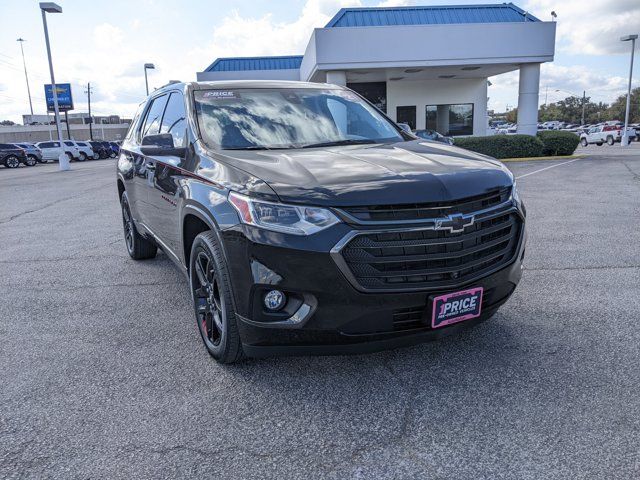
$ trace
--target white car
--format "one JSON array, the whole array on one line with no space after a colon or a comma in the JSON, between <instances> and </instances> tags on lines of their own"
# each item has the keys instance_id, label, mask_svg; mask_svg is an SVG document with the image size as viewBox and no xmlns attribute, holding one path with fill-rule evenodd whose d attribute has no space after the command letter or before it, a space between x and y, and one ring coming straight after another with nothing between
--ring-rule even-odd
<instances>
[{"instance_id":1,"label":"white car","mask_svg":"<svg viewBox=\"0 0 640 480\"><path fill-rule=\"evenodd\" d=\"M609 145L614 145L614 143L621 141L623 126L605 124L592 127L584 133L580 134L580 142L585 147L590 144L603 145L603 143L607 143ZM633 128L628 128L627 132L628 132L629 141L633 141L635 139L636 133Z\"/></svg>"},{"instance_id":2,"label":"white car","mask_svg":"<svg viewBox=\"0 0 640 480\"><path fill-rule=\"evenodd\" d=\"M72 151L66 146L63 147L60 142L56 141L46 141L34 144L41 150L44 162L53 161L58 161L61 154L67 154L67 155L71 161L74 157L72 152L75 152L75 150Z\"/></svg>"},{"instance_id":3,"label":"white car","mask_svg":"<svg viewBox=\"0 0 640 480\"><path fill-rule=\"evenodd\" d=\"M90 144L86 142L72 141L74 142L65 141L64 143L68 146L70 142L74 144L78 151L79 158L77 159L80 161L84 161L88 159L97 159L100 157L93 150Z\"/></svg>"}]
</instances>

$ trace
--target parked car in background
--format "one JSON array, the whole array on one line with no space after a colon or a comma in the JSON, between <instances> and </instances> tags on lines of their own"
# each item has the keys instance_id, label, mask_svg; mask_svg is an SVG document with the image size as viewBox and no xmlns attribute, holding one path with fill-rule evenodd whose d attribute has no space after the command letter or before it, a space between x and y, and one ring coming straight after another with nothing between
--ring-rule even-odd
<instances>
[{"instance_id":1,"label":"parked car in background","mask_svg":"<svg viewBox=\"0 0 640 480\"><path fill-rule=\"evenodd\" d=\"M622 137L623 125L609 123L592 127L585 133L580 134L580 141L583 146L586 146L590 144L602 145L606 143L609 145L613 145L617 142L621 142ZM628 127L628 133L629 141L633 141L636 137L636 132L634 128Z\"/></svg>"},{"instance_id":2,"label":"parked car in background","mask_svg":"<svg viewBox=\"0 0 640 480\"><path fill-rule=\"evenodd\" d=\"M93 159L97 158L90 144L86 142L73 141L74 144L78 150L79 154L79 161L85 161L89 159Z\"/></svg>"},{"instance_id":3,"label":"parked car in background","mask_svg":"<svg viewBox=\"0 0 640 480\"><path fill-rule=\"evenodd\" d=\"M109 141L101 141L102 144L106 150L108 154L109 158L114 158L118 155L117 154L112 148Z\"/></svg>"},{"instance_id":4,"label":"parked car in background","mask_svg":"<svg viewBox=\"0 0 640 480\"><path fill-rule=\"evenodd\" d=\"M421 138L447 144L452 146L454 142L452 137L445 136L434 130L428 129L423 129L419 130L416 130L412 133Z\"/></svg>"},{"instance_id":5,"label":"parked car in background","mask_svg":"<svg viewBox=\"0 0 640 480\"><path fill-rule=\"evenodd\" d=\"M26 165L31 166L37 163L42 163L44 162L41 150L34 145L25 143L14 144L26 151L27 157L27 161Z\"/></svg>"},{"instance_id":6,"label":"parked car in background","mask_svg":"<svg viewBox=\"0 0 640 480\"><path fill-rule=\"evenodd\" d=\"M113 157L117 156L119 154L120 146L115 142L106 142L109 144L110 148L113 153Z\"/></svg>"},{"instance_id":7,"label":"parked car in background","mask_svg":"<svg viewBox=\"0 0 640 480\"><path fill-rule=\"evenodd\" d=\"M41 150L43 157L44 161L58 161L61 154L65 154L70 155L66 149L67 147L63 147L60 142L56 141L50 141L46 142L39 142L34 145ZM70 156L70 160L74 157Z\"/></svg>"},{"instance_id":8,"label":"parked car in background","mask_svg":"<svg viewBox=\"0 0 640 480\"><path fill-rule=\"evenodd\" d=\"M27 155L25 150L13 144L6 144L2 143L0 146L0 162L8 168L15 168L19 167L20 163L26 163L27 159Z\"/></svg>"},{"instance_id":9,"label":"parked car in background","mask_svg":"<svg viewBox=\"0 0 640 480\"><path fill-rule=\"evenodd\" d=\"M97 154L99 159L104 159L109 158L110 154L109 150L104 146L102 142L98 141L88 141L85 143L88 143L91 147L94 153Z\"/></svg>"}]
</instances>

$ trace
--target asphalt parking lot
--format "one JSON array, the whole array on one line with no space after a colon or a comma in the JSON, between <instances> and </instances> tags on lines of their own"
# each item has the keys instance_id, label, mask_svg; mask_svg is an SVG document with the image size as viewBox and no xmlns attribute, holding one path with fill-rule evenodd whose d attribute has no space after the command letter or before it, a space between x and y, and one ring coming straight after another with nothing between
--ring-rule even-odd
<instances>
[{"instance_id":1,"label":"asphalt parking lot","mask_svg":"<svg viewBox=\"0 0 640 480\"><path fill-rule=\"evenodd\" d=\"M0 265L2 288L0 299L0 478L198 478L447 479L511 478L638 479L640 473L640 147L628 151L592 146L581 151L588 156L579 160L511 163L528 210L528 242L525 275L514 296L493 319L466 333L434 343L371 355L253 360L237 366L219 366L205 353L192 316L187 283L166 256L137 264L126 256L112 160L73 164L72 172L58 173L56 164L0 171Z\"/></svg>"}]
</instances>

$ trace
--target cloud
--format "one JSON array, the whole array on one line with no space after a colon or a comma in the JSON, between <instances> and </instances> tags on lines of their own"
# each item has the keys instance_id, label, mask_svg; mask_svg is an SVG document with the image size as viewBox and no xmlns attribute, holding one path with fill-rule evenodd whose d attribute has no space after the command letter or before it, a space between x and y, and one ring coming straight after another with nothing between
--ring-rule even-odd
<instances>
[{"instance_id":1,"label":"cloud","mask_svg":"<svg viewBox=\"0 0 640 480\"><path fill-rule=\"evenodd\" d=\"M121 28L108 23L104 23L95 27L93 32L94 42L98 48L112 48L120 44L124 38L124 33Z\"/></svg>"},{"instance_id":2,"label":"cloud","mask_svg":"<svg viewBox=\"0 0 640 480\"><path fill-rule=\"evenodd\" d=\"M554 11L558 14L557 23L557 50L573 54L601 55L612 54L629 54L630 45L619 40L622 35L640 32L640 0L528 0L524 8L543 20L551 20L550 12Z\"/></svg>"}]
</instances>

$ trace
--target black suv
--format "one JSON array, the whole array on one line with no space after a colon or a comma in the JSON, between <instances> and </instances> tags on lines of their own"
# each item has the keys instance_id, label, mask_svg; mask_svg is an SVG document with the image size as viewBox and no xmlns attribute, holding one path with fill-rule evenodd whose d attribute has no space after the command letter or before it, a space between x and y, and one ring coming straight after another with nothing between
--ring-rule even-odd
<instances>
[{"instance_id":1,"label":"black suv","mask_svg":"<svg viewBox=\"0 0 640 480\"><path fill-rule=\"evenodd\" d=\"M25 163L26 165L29 160L25 151L25 150L13 144L8 144L0 143L0 163L4 165L8 168L15 168L19 167L20 163Z\"/></svg>"},{"instance_id":2,"label":"black suv","mask_svg":"<svg viewBox=\"0 0 640 480\"><path fill-rule=\"evenodd\" d=\"M367 101L349 89L332 85L296 82L236 81L169 85L155 92L141 107L121 147L116 169L127 250L133 259L151 259L160 247L189 279L197 325L207 350L220 362L234 362L245 356L311 353L344 353L372 351L434 339L474 325L490 317L511 295L519 282L525 241L525 211L511 173L497 160L458 148L421 140L402 130Z\"/></svg>"}]
</instances>

